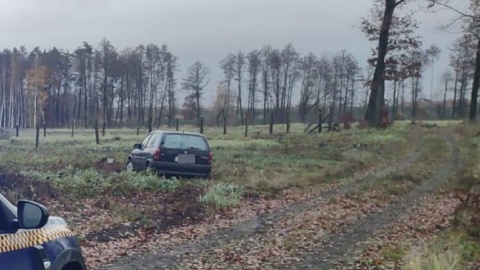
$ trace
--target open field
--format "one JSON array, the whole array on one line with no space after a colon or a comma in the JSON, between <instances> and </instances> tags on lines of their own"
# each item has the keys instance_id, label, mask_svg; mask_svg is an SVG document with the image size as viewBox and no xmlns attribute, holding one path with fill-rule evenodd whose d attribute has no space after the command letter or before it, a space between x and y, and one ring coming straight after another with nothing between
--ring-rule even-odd
<instances>
[{"instance_id":1,"label":"open field","mask_svg":"<svg viewBox=\"0 0 480 270\"><path fill-rule=\"evenodd\" d=\"M227 135L222 134L222 129L206 128L205 133L210 140L214 156L212 177L208 180L163 179L147 173L129 173L122 168L133 145L145 137L145 129L137 137L136 130L122 129L108 130L98 146L92 130L76 130L73 138L69 130L48 130L45 139L41 133L39 149L35 149L34 130L20 130L20 136L0 141L0 192L13 201L22 198L34 199L45 204L53 214L64 217L81 240L90 269L367 269L409 267L413 269L441 269L420 267L437 256L438 246L455 238L457 253L451 252L460 268L477 261L479 248L462 257L463 248L474 249L468 237L450 223L461 201L452 197L452 190L476 178L479 158L476 128L456 122L417 123L397 122L392 128L384 130L366 130L354 129L320 134L303 134L304 125L292 125L290 133L286 135L284 126L276 125L274 134L268 134L268 126L253 126L249 128L249 137L245 139L243 127L230 128ZM112 165L106 162L111 158L116 159ZM432 241L437 234L441 239ZM184 131L197 131L190 127Z\"/></svg>"}]
</instances>

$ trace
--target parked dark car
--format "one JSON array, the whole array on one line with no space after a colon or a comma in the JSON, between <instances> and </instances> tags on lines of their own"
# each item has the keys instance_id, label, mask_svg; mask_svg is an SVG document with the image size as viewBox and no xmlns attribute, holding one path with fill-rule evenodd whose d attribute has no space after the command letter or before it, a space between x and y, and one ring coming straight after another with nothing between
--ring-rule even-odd
<instances>
[{"instance_id":1,"label":"parked dark car","mask_svg":"<svg viewBox=\"0 0 480 270\"><path fill-rule=\"evenodd\" d=\"M167 177L174 176L184 176L208 178L212 170L212 162L213 156L207 138L203 135L198 133L156 130L150 133L146 136L140 144L135 144L133 150L130 154L126 163L126 169L132 171L152 170L159 175L163 175Z\"/></svg>"},{"instance_id":2,"label":"parked dark car","mask_svg":"<svg viewBox=\"0 0 480 270\"><path fill-rule=\"evenodd\" d=\"M25 200L19 200L16 206L10 203L5 197L0 194L0 269L13 270L86 270L85 262L80 245L74 233L69 229L65 220L60 217L50 216L45 206L36 202Z\"/></svg>"}]
</instances>

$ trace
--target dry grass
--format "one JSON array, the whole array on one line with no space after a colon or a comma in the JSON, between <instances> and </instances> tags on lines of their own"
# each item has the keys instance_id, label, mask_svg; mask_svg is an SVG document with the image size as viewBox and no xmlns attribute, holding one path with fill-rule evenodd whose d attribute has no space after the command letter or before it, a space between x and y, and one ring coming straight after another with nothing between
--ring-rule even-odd
<instances>
[{"instance_id":1,"label":"dry grass","mask_svg":"<svg viewBox=\"0 0 480 270\"><path fill-rule=\"evenodd\" d=\"M405 265L404 269L409 270L452 270L479 269L477 268L470 268L477 264L478 268L478 260L480 257L480 246L474 239L470 238L461 232L448 230L437 238L420 249L410 253L407 257L409 261L407 265Z\"/></svg>"}]
</instances>

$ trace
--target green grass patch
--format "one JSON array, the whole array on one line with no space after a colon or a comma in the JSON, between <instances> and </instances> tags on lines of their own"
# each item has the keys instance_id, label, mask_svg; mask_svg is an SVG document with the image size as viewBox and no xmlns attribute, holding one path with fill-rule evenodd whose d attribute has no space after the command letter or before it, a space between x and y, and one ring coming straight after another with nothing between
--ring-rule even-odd
<instances>
[{"instance_id":1,"label":"green grass patch","mask_svg":"<svg viewBox=\"0 0 480 270\"><path fill-rule=\"evenodd\" d=\"M33 171L22 171L21 173L29 178L52 182L56 188L63 192L64 195L69 194L80 197L92 197L100 195L106 192L118 196L147 191L165 190L168 191L174 190L186 184L176 179L164 179L150 173L137 173L125 171L118 173L105 174L91 168L87 169L75 169L70 166L58 173L45 173Z\"/></svg>"},{"instance_id":2,"label":"green grass patch","mask_svg":"<svg viewBox=\"0 0 480 270\"><path fill-rule=\"evenodd\" d=\"M382 255L385 260L397 263L398 262L402 260L405 255L405 252L403 248L399 246L395 246L397 247L389 247L382 250Z\"/></svg>"},{"instance_id":3,"label":"green grass patch","mask_svg":"<svg viewBox=\"0 0 480 270\"><path fill-rule=\"evenodd\" d=\"M222 209L234 207L239 206L242 202L245 191L243 187L232 183L216 183L208 188L205 194L200 196L199 200L203 204L207 205L216 209Z\"/></svg>"},{"instance_id":4,"label":"green grass patch","mask_svg":"<svg viewBox=\"0 0 480 270\"><path fill-rule=\"evenodd\" d=\"M216 183L234 183L259 193L274 193L290 187L299 187L308 188L314 185L338 181L350 176L357 170L383 160L395 159L409 151L407 136L411 130L398 126L385 130L360 130L356 129L320 134L304 134L304 124L292 124L290 134L285 134L286 126L275 125L273 134L269 134L267 126L249 126L249 137L244 137L244 127L228 127L227 135L223 135L222 128L205 128L205 134L209 139L214 156L212 178ZM0 141L0 155L2 170L12 173L19 172L29 177L52 181L61 189L85 196L95 196L103 191L111 191L117 194L125 194L127 188L139 192L143 190L164 190L177 185L155 177L139 174L117 173L122 168L135 143L141 142L147 132L143 128L138 136L135 129L117 129L107 130L105 136L100 136L100 145L96 145L93 130L77 129L73 138L68 129L49 129L45 138L41 133L39 149L35 149L35 135L33 130L20 130L20 137ZM103 164L102 160L108 157L117 160L112 166ZM196 127L182 126L179 130L198 131ZM356 144L368 144L367 149L356 149ZM102 151L103 147L111 149L110 151Z\"/></svg>"}]
</instances>

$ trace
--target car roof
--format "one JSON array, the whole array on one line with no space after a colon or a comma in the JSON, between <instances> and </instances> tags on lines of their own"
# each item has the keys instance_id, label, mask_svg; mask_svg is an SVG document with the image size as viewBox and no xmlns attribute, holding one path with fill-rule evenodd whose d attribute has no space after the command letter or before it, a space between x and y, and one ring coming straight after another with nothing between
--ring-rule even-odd
<instances>
[{"instance_id":1,"label":"car roof","mask_svg":"<svg viewBox=\"0 0 480 270\"><path fill-rule=\"evenodd\" d=\"M194 132L175 131L168 130L155 130L149 133L150 134L160 133L167 134L176 134L189 135L200 136L205 138L205 136L203 134Z\"/></svg>"}]
</instances>

